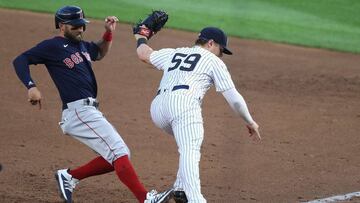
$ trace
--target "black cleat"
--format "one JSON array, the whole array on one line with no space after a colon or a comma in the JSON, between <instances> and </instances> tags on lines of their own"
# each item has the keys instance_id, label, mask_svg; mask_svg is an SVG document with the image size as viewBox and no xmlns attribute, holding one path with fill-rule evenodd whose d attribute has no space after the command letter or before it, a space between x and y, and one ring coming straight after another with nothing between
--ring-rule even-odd
<instances>
[{"instance_id":1,"label":"black cleat","mask_svg":"<svg viewBox=\"0 0 360 203\"><path fill-rule=\"evenodd\" d=\"M176 203L186 203L188 202L185 192L183 191L177 190L179 191L173 191L173 197Z\"/></svg>"}]
</instances>

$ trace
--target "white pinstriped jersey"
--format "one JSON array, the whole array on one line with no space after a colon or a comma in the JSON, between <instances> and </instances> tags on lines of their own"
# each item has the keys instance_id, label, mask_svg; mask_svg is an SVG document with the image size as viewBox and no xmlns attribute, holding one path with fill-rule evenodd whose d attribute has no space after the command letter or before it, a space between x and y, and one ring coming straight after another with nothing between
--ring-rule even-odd
<instances>
[{"instance_id":1,"label":"white pinstriped jersey","mask_svg":"<svg viewBox=\"0 0 360 203\"><path fill-rule=\"evenodd\" d=\"M201 155L200 151L202 142L204 137L203 120L201 112L201 101L209 88L214 84L217 91L221 92L235 87L230 75L225 64L217 56L205 49L198 46L173 49L169 48L152 52L150 56L150 62L158 69L163 71L163 76L160 83L158 94L152 102L150 111L152 119L156 126L162 129L166 132L174 136L177 144L180 156L179 161L179 167L177 177L173 187L178 190L184 190L189 202L206 203L205 199L201 193L201 188L199 172L199 163Z\"/></svg>"},{"instance_id":2,"label":"white pinstriped jersey","mask_svg":"<svg viewBox=\"0 0 360 203\"><path fill-rule=\"evenodd\" d=\"M205 49L199 46L195 46L193 47L186 47L173 49L171 48L162 49L154 52L150 55L150 61L157 69L162 70L164 73L160 83L159 89L171 90L171 88L177 85L188 85L189 89L186 94L202 99L209 88L214 84L216 88L216 91L221 92L235 87L230 75L225 64L217 56Z\"/></svg>"}]
</instances>

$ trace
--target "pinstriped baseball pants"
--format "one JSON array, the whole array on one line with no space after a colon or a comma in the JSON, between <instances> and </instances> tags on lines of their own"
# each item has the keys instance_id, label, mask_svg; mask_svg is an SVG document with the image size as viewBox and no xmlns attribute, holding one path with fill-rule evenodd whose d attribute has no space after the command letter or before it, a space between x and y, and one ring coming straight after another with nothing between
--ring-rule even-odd
<instances>
[{"instance_id":1,"label":"pinstriped baseball pants","mask_svg":"<svg viewBox=\"0 0 360 203\"><path fill-rule=\"evenodd\" d=\"M166 92L155 97L151 105L151 117L156 126L162 129L175 138L178 148L179 156L179 166L177 174L177 178L174 184L174 188L176 189L180 188L184 190L189 203L206 203L206 201L201 193L201 189L199 171L199 164L201 155L200 150L204 136L203 121L201 113L201 105L199 100L188 95L175 92Z\"/></svg>"}]
</instances>

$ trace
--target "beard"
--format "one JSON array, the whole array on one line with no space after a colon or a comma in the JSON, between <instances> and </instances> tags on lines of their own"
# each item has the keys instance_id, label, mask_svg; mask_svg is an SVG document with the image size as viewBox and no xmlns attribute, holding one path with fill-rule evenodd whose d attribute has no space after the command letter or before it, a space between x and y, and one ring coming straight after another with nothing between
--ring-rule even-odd
<instances>
[{"instance_id":1,"label":"beard","mask_svg":"<svg viewBox=\"0 0 360 203\"><path fill-rule=\"evenodd\" d=\"M82 33L80 33L76 35L67 30L65 30L64 35L66 38L73 42L77 43L81 42L83 38Z\"/></svg>"}]
</instances>

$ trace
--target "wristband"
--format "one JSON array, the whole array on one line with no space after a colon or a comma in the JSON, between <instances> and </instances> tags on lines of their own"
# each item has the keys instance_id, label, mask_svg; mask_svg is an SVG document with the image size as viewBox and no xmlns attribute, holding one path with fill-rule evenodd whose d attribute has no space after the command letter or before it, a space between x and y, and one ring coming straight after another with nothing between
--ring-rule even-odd
<instances>
[{"instance_id":1,"label":"wristband","mask_svg":"<svg viewBox=\"0 0 360 203\"><path fill-rule=\"evenodd\" d=\"M31 81L28 81L30 82L26 85L27 89L29 89L33 87L36 87L36 84Z\"/></svg>"},{"instance_id":2,"label":"wristband","mask_svg":"<svg viewBox=\"0 0 360 203\"><path fill-rule=\"evenodd\" d=\"M102 37L104 41L108 42L112 41L112 32L106 31L103 35L103 37Z\"/></svg>"},{"instance_id":3,"label":"wristband","mask_svg":"<svg viewBox=\"0 0 360 203\"><path fill-rule=\"evenodd\" d=\"M147 39L145 38L139 38L137 41L137 47L138 47L142 44L147 44Z\"/></svg>"}]
</instances>

